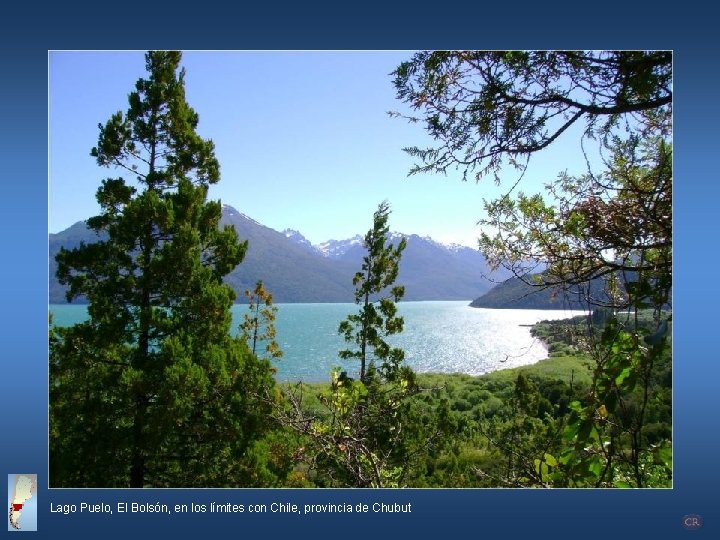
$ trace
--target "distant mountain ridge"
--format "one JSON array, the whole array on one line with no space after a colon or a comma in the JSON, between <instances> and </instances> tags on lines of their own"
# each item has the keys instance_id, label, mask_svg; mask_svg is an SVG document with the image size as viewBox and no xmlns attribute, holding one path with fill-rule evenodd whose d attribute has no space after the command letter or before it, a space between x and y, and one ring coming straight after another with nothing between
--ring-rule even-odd
<instances>
[{"instance_id":1,"label":"distant mountain ridge","mask_svg":"<svg viewBox=\"0 0 720 540\"><path fill-rule=\"evenodd\" d=\"M305 248L310 251L315 251L316 247L306 238L299 231L292 229L285 229L282 233L289 239Z\"/></svg>"},{"instance_id":2,"label":"distant mountain ridge","mask_svg":"<svg viewBox=\"0 0 720 540\"><path fill-rule=\"evenodd\" d=\"M349 239L341 240L336 240L332 239L315 246L315 249L324 256L333 259L337 259L342 257L349 251L358 246L362 247L364 237L359 234Z\"/></svg>"},{"instance_id":3,"label":"distant mountain ridge","mask_svg":"<svg viewBox=\"0 0 720 540\"><path fill-rule=\"evenodd\" d=\"M574 293L570 290L566 291L559 291L555 288L535 286L527 282L533 276L527 276L524 280L518 277L513 277L495 286L471 303L471 307L505 309L566 309L581 310L589 308L584 294ZM603 279L598 278L591 281L589 292L591 297L599 300L604 298L605 283Z\"/></svg>"},{"instance_id":4,"label":"distant mountain ridge","mask_svg":"<svg viewBox=\"0 0 720 540\"><path fill-rule=\"evenodd\" d=\"M244 290L253 288L257 280L262 279L276 302L350 302L354 301L352 277L360 268L365 251L362 245L363 234L344 240L333 240L314 246L297 230L289 229L279 232L264 225L229 205L223 205L220 225L234 225L240 239L249 241L249 247L244 261L226 277L225 281L236 291L238 303L245 301ZM397 242L402 237L407 238L407 247L400 262L400 272L397 283L406 287L405 300L469 300L489 290L495 283L487 275L497 282L508 276L490 273L484 257L477 251L463 246L446 246L429 238L393 233L392 238ZM79 222L64 231L49 235L49 303L65 303L65 288L57 282L55 256L62 246L69 248L77 247L82 242L90 243L98 240L97 235L86 227L85 222Z\"/></svg>"}]
</instances>

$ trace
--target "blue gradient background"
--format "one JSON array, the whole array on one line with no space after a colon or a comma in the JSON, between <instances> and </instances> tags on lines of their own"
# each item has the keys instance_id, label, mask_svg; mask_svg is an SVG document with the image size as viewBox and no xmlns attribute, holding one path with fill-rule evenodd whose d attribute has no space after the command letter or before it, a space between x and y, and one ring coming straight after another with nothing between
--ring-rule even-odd
<instances>
[{"instance_id":1,"label":"blue gradient background","mask_svg":"<svg viewBox=\"0 0 720 540\"><path fill-rule=\"evenodd\" d=\"M2 183L0 214L3 248L0 280L5 306L0 312L2 371L0 386L0 473L37 472L39 488L38 537L66 538L184 537L213 534L231 537L334 536L345 538L405 535L492 538L501 536L538 538L717 537L720 430L716 401L720 377L715 286L719 189L716 159L718 119L718 9L688 0L674 7L614 1L590 5L584 14L576 2L524 5L443 4L424 9L416 3L387 3L380 9L336 5L316 9L301 3L286 7L273 2L275 13L263 13L259 7L231 7L209 1L192 11L163 4L58 4L45 9L42 15L30 14L28 4L5 7L0 18L0 111L0 148ZM674 422L675 486L673 490L591 491L439 490L435 491L275 490L47 490L47 49L183 48L212 49L328 49L503 48L662 48L675 50L675 221L675 271L674 302L675 389ZM231 515L80 514L65 516L49 512L49 504L116 502L205 503L212 501L241 503L411 502L413 514ZM704 528L690 533L682 528L682 516L695 513L704 517Z\"/></svg>"}]
</instances>

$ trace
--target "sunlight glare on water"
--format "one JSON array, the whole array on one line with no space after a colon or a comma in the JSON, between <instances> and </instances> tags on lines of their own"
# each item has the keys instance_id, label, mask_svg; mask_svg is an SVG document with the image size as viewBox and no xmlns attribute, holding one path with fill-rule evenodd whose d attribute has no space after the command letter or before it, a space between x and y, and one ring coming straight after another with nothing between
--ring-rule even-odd
<instances>
[{"instance_id":1,"label":"sunlight glare on water","mask_svg":"<svg viewBox=\"0 0 720 540\"><path fill-rule=\"evenodd\" d=\"M463 373L477 375L501 369L531 364L547 357L547 350L541 342L530 335L530 326L542 320L567 318L585 313L571 310L544 310L486 309L469 307L469 301L427 301L423 302L403 302L398 305L405 322L404 331L388 340L393 345L404 349L407 363L418 372ZM338 350L353 347L344 341L337 331L340 322L359 308L353 304L277 304L278 310L276 325L278 342L284 354L282 358L274 363L278 370L277 379L310 382L329 380L329 373L335 365L347 371L350 376L357 376L359 361L338 359ZM56 325L71 325L87 317L86 306L68 305L51 305ZM234 305L233 310L233 329L235 333L248 306Z\"/></svg>"}]
</instances>

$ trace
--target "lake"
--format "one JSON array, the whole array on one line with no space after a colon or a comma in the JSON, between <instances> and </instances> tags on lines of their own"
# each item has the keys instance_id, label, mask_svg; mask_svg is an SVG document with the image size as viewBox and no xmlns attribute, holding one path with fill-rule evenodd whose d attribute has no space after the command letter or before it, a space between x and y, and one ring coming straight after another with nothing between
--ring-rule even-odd
<instances>
[{"instance_id":1,"label":"lake","mask_svg":"<svg viewBox=\"0 0 720 540\"><path fill-rule=\"evenodd\" d=\"M405 321L404 331L388 340L392 345L404 348L407 363L418 372L463 373L477 375L501 369L531 364L547 357L547 352L542 343L531 336L529 326L541 320L570 318L583 312L559 310L482 309L469 307L469 301L399 302L399 311ZM340 366L352 376L357 376L360 362L339 359L337 352L349 346L337 332L339 322L359 309L355 304L317 304L277 304L277 340L284 354L282 358L274 363L278 370L277 376L280 381L301 380L306 382L327 381L333 366ZM54 323L61 326L72 325L87 318L86 305L54 305L50 306ZM234 332L247 309L247 305L233 305Z\"/></svg>"}]
</instances>

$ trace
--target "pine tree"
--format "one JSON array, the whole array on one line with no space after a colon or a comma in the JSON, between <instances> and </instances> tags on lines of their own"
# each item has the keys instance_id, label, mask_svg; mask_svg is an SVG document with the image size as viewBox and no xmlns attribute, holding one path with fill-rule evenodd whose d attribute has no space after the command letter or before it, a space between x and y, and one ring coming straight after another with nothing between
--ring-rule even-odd
<instances>
[{"instance_id":1,"label":"pine tree","mask_svg":"<svg viewBox=\"0 0 720 540\"><path fill-rule=\"evenodd\" d=\"M404 357L402 349L390 347L384 338L403 331L403 317L397 316L397 303L404 295L404 286L393 285L398 275L400 258L407 242L403 237L395 247L388 238L389 230L387 223L390 211L389 202L383 201L374 214L373 225L364 238L364 246L367 250L360 272L356 273L353 280L355 287L355 302L361 306L359 314L352 314L340 324L339 331L347 341L358 345L359 350L348 349L340 351L341 358L358 358L360 362L360 379L365 381L368 364L374 365L374 359L381 361L379 368L385 377L392 378L397 371ZM386 296L380 296L389 287L391 287Z\"/></svg>"},{"instance_id":2,"label":"pine tree","mask_svg":"<svg viewBox=\"0 0 720 540\"><path fill-rule=\"evenodd\" d=\"M221 280L243 260L247 247L232 227L219 228L221 203L207 201L208 187L219 180L220 172L212 142L197 135L198 114L185 102L184 69L180 69L181 52L153 51L145 54L148 77L139 79L129 96L127 113L116 112L100 130L98 144L91 152L99 165L127 175L104 180L96 193L101 212L87 221L88 226L100 234L103 241L58 253L58 279L68 286L68 301L81 295L88 300L89 321L57 332L50 345L50 484L57 486L221 486L240 482L238 462L245 449L265 426L265 396L273 382L269 364L254 357L241 338L231 337L231 308L235 295Z\"/></svg>"}]
</instances>

